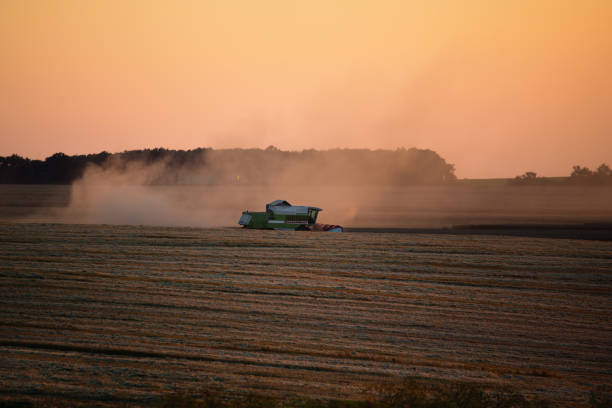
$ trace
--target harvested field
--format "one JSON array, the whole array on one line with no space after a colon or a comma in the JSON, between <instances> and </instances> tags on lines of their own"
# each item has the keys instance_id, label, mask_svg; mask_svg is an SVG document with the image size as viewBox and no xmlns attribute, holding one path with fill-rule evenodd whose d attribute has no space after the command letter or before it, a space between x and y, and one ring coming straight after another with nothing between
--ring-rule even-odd
<instances>
[{"instance_id":1,"label":"harvested field","mask_svg":"<svg viewBox=\"0 0 612 408\"><path fill-rule=\"evenodd\" d=\"M211 385L240 390L265 390L271 394L361 399L360 390L366 385L411 376L512 386L528 397L538 396L553 399L561 406L581 405L596 386L612 383L612 243L601 241L469 235L370 233L309 233L193 228L25 223L2 223L0 229L0 400L52 397L70 404L148 403L158 395L178 389L197 389Z\"/></svg>"}]
</instances>

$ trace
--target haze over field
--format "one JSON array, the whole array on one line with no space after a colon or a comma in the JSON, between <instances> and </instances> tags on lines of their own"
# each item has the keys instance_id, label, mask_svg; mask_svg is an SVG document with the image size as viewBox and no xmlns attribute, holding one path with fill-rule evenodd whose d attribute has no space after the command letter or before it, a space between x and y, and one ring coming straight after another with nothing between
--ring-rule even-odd
<instances>
[{"instance_id":1,"label":"haze over field","mask_svg":"<svg viewBox=\"0 0 612 408\"><path fill-rule=\"evenodd\" d=\"M43 158L59 151L71 154L157 147L190 149L201 145L219 148L276 146L281 149L376 148L416 147L431 148L456 166L458 177L511 177L529 170L548 176L564 176L574 163L594 168L612 157L612 25L612 3L606 0L489 2L485 1L313 1L304 3L277 1L178 1L87 1L3 0L0 9L0 154Z\"/></svg>"},{"instance_id":2,"label":"haze over field","mask_svg":"<svg viewBox=\"0 0 612 408\"><path fill-rule=\"evenodd\" d=\"M270 147L266 149L245 149L173 151L164 149L128 151L111 155L106 152L84 156L53 155L42 162L14 156L0 158L0 184L0 200L0 220L19 221L207 227L234 226L243 210L263 210L265 204L275 199L285 199L297 205L315 205L325 210L318 222L352 227L385 228L445 227L469 224L584 224L612 223L612 171L604 164L594 171L576 167L569 178L539 178L529 173L516 179L496 180L455 180L453 166L431 150L408 149L388 150L341 149L322 151L287 152Z\"/></svg>"},{"instance_id":3,"label":"haze over field","mask_svg":"<svg viewBox=\"0 0 612 408\"><path fill-rule=\"evenodd\" d=\"M0 289L0 407L316 407L465 406L485 408L612 408L612 51L612 0L309 0L0 0ZM274 199L324 210L269 206Z\"/></svg>"}]
</instances>

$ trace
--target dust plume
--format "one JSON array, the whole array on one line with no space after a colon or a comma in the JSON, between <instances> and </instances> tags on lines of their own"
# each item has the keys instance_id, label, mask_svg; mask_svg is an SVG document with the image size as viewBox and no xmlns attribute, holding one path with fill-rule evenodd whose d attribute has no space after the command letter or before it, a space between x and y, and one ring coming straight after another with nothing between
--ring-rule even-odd
<instances>
[{"instance_id":1,"label":"dust plume","mask_svg":"<svg viewBox=\"0 0 612 408\"><path fill-rule=\"evenodd\" d=\"M193 151L169 151L162 149L126 152L114 155L101 165L89 164L81 178L73 182L70 203L62 217L69 222L217 227L235 225L243 209L262 210L267 202L277 199L285 199L295 204L319 206L325 210L319 218L320 222L353 224L362 209L374 206L384 190L408 184L444 183L454 179L453 167L431 150L399 149L394 151L344 150L288 152L271 147L267 149L229 149L225 150L197 149Z\"/></svg>"},{"instance_id":2,"label":"dust plume","mask_svg":"<svg viewBox=\"0 0 612 408\"><path fill-rule=\"evenodd\" d=\"M399 149L394 151L345 149L341 150L288 152L271 147L267 149L243 149L180 151L163 150L126 152L114 155L102 165L90 165L79 180L72 184L70 203L61 216L65 222L206 227L236 226L242 210L262 211L267 203L276 199L284 199L296 205L310 205L324 208L318 222L357 227L444 227L461 224L486 223L543 223L612 221L612 211L607 204L612 198L612 189L574 186L512 186L502 180L489 180L484 186L469 180L454 180L453 167L431 150Z\"/></svg>"}]
</instances>

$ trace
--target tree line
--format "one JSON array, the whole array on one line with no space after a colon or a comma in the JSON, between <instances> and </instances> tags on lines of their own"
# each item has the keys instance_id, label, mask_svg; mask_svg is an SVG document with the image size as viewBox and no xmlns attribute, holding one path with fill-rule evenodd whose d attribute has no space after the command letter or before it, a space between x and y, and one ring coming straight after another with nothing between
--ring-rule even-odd
<instances>
[{"instance_id":1,"label":"tree line","mask_svg":"<svg viewBox=\"0 0 612 408\"><path fill-rule=\"evenodd\" d=\"M161 148L125 151L120 153L103 152L95 154L69 156L63 153L57 153L43 160L33 160L16 155L0 157L0 184L70 184L82 177L88 168L113 171L115 174L156 169L148 179L149 184L200 184L209 185L250 184L343 185L384 184L390 185L435 184L447 183L456 180L454 165L448 163L434 151L417 148L388 150L348 149L285 151L270 146L265 149L221 149L201 148L190 150L173 150Z\"/></svg>"},{"instance_id":2,"label":"tree line","mask_svg":"<svg viewBox=\"0 0 612 408\"><path fill-rule=\"evenodd\" d=\"M558 183L573 185L612 185L612 170L606 163L602 163L595 171L593 171L586 167L582 167L578 165L573 166L570 176L565 178L556 178ZM520 176L516 176L511 182L515 185L537 185L550 184L553 178L542 177L538 177L537 173L529 171Z\"/></svg>"}]
</instances>

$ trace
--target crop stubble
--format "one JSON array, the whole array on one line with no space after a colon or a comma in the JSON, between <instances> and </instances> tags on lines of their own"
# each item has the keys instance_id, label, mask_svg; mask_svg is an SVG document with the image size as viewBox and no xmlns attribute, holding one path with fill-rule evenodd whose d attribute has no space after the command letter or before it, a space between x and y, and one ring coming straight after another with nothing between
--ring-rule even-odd
<instances>
[{"instance_id":1,"label":"crop stubble","mask_svg":"<svg viewBox=\"0 0 612 408\"><path fill-rule=\"evenodd\" d=\"M360 398L359 390L369 383L416 375L440 379L476 381L496 385L512 385L528 395L547 396L569 405L584 398L588 389L612 382L612 244L608 242L507 237L355 233L347 234L95 225L0 223L0 379L3 398L37 395L48 395L78 401L145 401L167 390L214 386L328 397Z\"/></svg>"}]
</instances>

